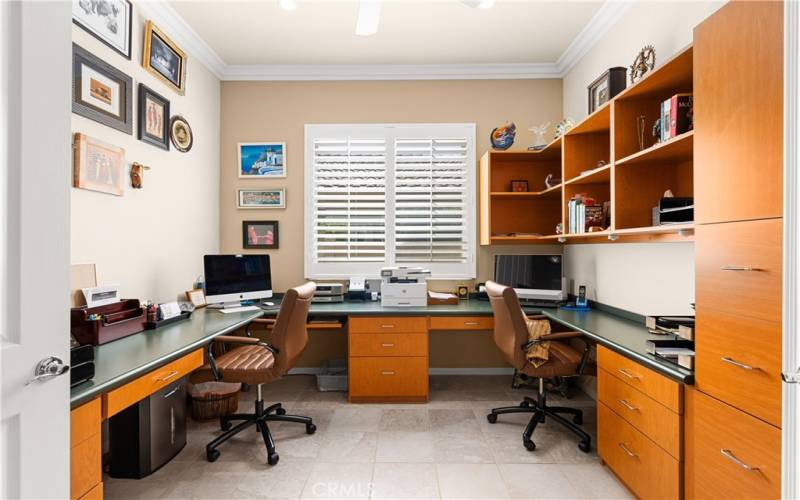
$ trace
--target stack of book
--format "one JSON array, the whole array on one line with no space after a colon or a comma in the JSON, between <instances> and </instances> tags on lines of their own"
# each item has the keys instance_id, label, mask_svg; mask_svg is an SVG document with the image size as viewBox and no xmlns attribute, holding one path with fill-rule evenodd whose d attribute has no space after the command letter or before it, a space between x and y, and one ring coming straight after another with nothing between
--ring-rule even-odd
<instances>
[{"instance_id":1,"label":"stack of book","mask_svg":"<svg viewBox=\"0 0 800 500\"><path fill-rule=\"evenodd\" d=\"M596 226L602 228L604 221L604 214L602 204L598 204L594 199L582 194L577 194L572 197L568 203L568 233L573 234L580 234L588 232L590 227Z\"/></svg>"},{"instance_id":2,"label":"stack of book","mask_svg":"<svg viewBox=\"0 0 800 500\"><path fill-rule=\"evenodd\" d=\"M677 94L662 102L661 107L660 121L661 125L661 133L660 142L663 142L693 129L693 95L689 93Z\"/></svg>"}]
</instances>

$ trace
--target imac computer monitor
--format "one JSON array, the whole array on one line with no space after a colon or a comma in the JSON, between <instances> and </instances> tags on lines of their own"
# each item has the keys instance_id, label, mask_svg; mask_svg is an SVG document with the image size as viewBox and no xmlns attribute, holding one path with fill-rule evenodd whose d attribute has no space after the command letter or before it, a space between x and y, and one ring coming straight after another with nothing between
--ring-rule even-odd
<instances>
[{"instance_id":1,"label":"imac computer monitor","mask_svg":"<svg viewBox=\"0 0 800 500\"><path fill-rule=\"evenodd\" d=\"M560 302L565 300L565 282L563 276L562 255L497 255L495 261L495 281L506 286L513 287L521 301L552 302Z\"/></svg>"},{"instance_id":2,"label":"imac computer monitor","mask_svg":"<svg viewBox=\"0 0 800 500\"><path fill-rule=\"evenodd\" d=\"M241 300L252 300L272 297L270 255L204 255L204 266L206 285L206 299L209 304L222 303L224 309L240 307Z\"/></svg>"}]
</instances>

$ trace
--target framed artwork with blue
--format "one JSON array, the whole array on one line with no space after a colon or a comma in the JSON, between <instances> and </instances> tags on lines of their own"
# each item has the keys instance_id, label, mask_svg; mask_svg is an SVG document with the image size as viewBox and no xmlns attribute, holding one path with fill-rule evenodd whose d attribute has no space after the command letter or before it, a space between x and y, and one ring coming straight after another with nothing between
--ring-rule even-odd
<instances>
[{"instance_id":1,"label":"framed artwork with blue","mask_svg":"<svg viewBox=\"0 0 800 500\"><path fill-rule=\"evenodd\" d=\"M238 158L237 167L239 171L239 178L286 178L286 142L260 142L256 143L238 143Z\"/></svg>"}]
</instances>

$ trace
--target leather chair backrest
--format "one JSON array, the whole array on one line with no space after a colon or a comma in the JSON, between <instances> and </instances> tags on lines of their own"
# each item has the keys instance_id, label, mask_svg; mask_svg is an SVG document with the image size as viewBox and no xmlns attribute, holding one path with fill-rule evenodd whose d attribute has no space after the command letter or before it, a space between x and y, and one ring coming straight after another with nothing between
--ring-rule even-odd
<instances>
[{"instance_id":1,"label":"leather chair backrest","mask_svg":"<svg viewBox=\"0 0 800 500\"><path fill-rule=\"evenodd\" d=\"M316 285L313 281L303 285L289 289L284 297L271 334L269 338L271 344L279 350L275 360L274 370L281 376L291 369L306 347L308 339L306 327L308 313L312 298L316 289Z\"/></svg>"},{"instance_id":2,"label":"leather chair backrest","mask_svg":"<svg viewBox=\"0 0 800 500\"><path fill-rule=\"evenodd\" d=\"M485 288L490 301L494 316L494 340L497 346L508 362L517 369L522 369L527 363L525 353L521 347L528 341L528 330L524 315L516 293L513 288L502 285L492 281L485 282Z\"/></svg>"}]
</instances>

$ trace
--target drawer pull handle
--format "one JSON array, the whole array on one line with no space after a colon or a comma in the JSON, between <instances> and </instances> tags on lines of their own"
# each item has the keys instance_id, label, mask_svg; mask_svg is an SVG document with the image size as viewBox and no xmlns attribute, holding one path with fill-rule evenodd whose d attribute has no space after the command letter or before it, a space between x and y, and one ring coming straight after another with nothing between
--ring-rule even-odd
<instances>
[{"instance_id":1,"label":"drawer pull handle","mask_svg":"<svg viewBox=\"0 0 800 500\"><path fill-rule=\"evenodd\" d=\"M393 371L383 371L382 370L381 375L388 376L396 375L394 374L397 372Z\"/></svg>"},{"instance_id":2,"label":"drawer pull handle","mask_svg":"<svg viewBox=\"0 0 800 500\"><path fill-rule=\"evenodd\" d=\"M387 329L391 328L395 328L395 325L393 324L382 324L381 327Z\"/></svg>"},{"instance_id":3,"label":"drawer pull handle","mask_svg":"<svg viewBox=\"0 0 800 500\"><path fill-rule=\"evenodd\" d=\"M744 469L751 472L755 472L761 470L757 467L753 467L747 464L739 459L728 449L721 449L720 451L723 456L730 460Z\"/></svg>"},{"instance_id":4,"label":"drawer pull handle","mask_svg":"<svg viewBox=\"0 0 800 500\"><path fill-rule=\"evenodd\" d=\"M736 366L745 370L752 371L760 370L760 368L745 364L737 361L731 358L722 356L724 357L719 358L724 362Z\"/></svg>"},{"instance_id":5,"label":"drawer pull handle","mask_svg":"<svg viewBox=\"0 0 800 500\"><path fill-rule=\"evenodd\" d=\"M762 269L754 267L748 266L723 265L720 270L727 271L750 272L762 271Z\"/></svg>"},{"instance_id":6,"label":"drawer pull handle","mask_svg":"<svg viewBox=\"0 0 800 500\"><path fill-rule=\"evenodd\" d=\"M618 401L621 404L626 408L631 411L638 411L638 408L634 406L627 401L623 399L622 399Z\"/></svg>"},{"instance_id":7,"label":"drawer pull handle","mask_svg":"<svg viewBox=\"0 0 800 500\"><path fill-rule=\"evenodd\" d=\"M173 370L164 376L160 378L156 379L156 381L165 382L171 379L177 375L178 375L178 372Z\"/></svg>"},{"instance_id":8,"label":"drawer pull handle","mask_svg":"<svg viewBox=\"0 0 800 500\"><path fill-rule=\"evenodd\" d=\"M638 456L629 449L624 443L620 442L621 443L618 443L619 446L629 457L633 458L637 458Z\"/></svg>"},{"instance_id":9,"label":"drawer pull handle","mask_svg":"<svg viewBox=\"0 0 800 500\"><path fill-rule=\"evenodd\" d=\"M387 348L393 347L396 345L393 343L382 343L381 346Z\"/></svg>"},{"instance_id":10,"label":"drawer pull handle","mask_svg":"<svg viewBox=\"0 0 800 500\"><path fill-rule=\"evenodd\" d=\"M630 379L635 379L637 380L641 378L639 376L632 373L625 369L621 368L617 371L626 377Z\"/></svg>"},{"instance_id":11,"label":"drawer pull handle","mask_svg":"<svg viewBox=\"0 0 800 500\"><path fill-rule=\"evenodd\" d=\"M465 321L464 324L466 326L478 326L479 324L479 322L475 321Z\"/></svg>"}]
</instances>

